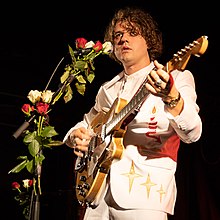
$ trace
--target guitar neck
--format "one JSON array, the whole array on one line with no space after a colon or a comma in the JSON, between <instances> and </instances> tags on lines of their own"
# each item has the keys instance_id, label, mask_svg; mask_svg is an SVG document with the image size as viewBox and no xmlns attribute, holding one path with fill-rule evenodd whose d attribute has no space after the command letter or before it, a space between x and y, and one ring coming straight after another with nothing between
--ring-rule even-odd
<instances>
[{"instance_id":1,"label":"guitar neck","mask_svg":"<svg viewBox=\"0 0 220 220\"><path fill-rule=\"evenodd\" d=\"M138 109L145 99L146 99L149 92L144 85L145 85L146 81L147 80L145 80L141 87L140 87L138 91L126 106L117 114L116 115L112 120L107 123L106 122L105 134L108 135L114 128L117 125L123 121L132 113L137 109Z\"/></svg>"}]
</instances>

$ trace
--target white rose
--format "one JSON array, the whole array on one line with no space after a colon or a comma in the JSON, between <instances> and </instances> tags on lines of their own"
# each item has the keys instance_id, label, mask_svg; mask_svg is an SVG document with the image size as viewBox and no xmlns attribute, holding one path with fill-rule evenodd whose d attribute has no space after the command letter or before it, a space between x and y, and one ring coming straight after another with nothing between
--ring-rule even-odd
<instances>
[{"instance_id":1,"label":"white rose","mask_svg":"<svg viewBox=\"0 0 220 220\"><path fill-rule=\"evenodd\" d=\"M85 44L85 48L91 48L96 44L92 41L90 41Z\"/></svg>"},{"instance_id":2,"label":"white rose","mask_svg":"<svg viewBox=\"0 0 220 220\"><path fill-rule=\"evenodd\" d=\"M41 96L41 92L37 90L31 90L28 94L27 98L34 104L38 101L40 101Z\"/></svg>"},{"instance_id":3,"label":"white rose","mask_svg":"<svg viewBox=\"0 0 220 220\"><path fill-rule=\"evenodd\" d=\"M29 181L29 179L25 179L24 181L23 179L23 186L26 188L30 187L29 184L30 179Z\"/></svg>"},{"instance_id":4,"label":"white rose","mask_svg":"<svg viewBox=\"0 0 220 220\"><path fill-rule=\"evenodd\" d=\"M43 102L48 103L50 103L52 99L52 97L54 93L55 92L53 92L50 90L45 90L47 91L43 91L41 97Z\"/></svg>"},{"instance_id":5,"label":"white rose","mask_svg":"<svg viewBox=\"0 0 220 220\"><path fill-rule=\"evenodd\" d=\"M108 54L112 53L113 51L113 46L111 42L107 41L103 44L103 53Z\"/></svg>"}]
</instances>

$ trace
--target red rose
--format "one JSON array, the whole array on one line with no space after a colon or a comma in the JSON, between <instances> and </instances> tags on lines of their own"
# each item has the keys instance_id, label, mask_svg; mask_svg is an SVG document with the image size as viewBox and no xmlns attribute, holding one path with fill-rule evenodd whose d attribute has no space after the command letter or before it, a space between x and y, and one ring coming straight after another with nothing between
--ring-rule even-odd
<instances>
[{"instance_id":1,"label":"red rose","mask_svg":"<svg viewBox=\"0 0 220 220\"><path fill-rule=\"evenodd\" d=\"M34 107L29 104L24 104L21 109L25 114L30 115L30 112L34 111Z\"/></svg>"},{"instance_id":2,"label":"red rose","mask_svg":"<svg viewBox=\"0 0 220 220\"><path fill-rule=\"evenodd\" d=\"M76 48L79 49L79 48L84 49L85 47L86 42L87 44L87 40L84 38L77 38L76 41Z\"/></svg>"},{"instance_id":3,"label":"red rose","mask_svg":"<svg viewBox=\"0 0 220 220\"><path fill-rule=\"evenodd\" d=\"M20 188L20 184L17 182L13 182L11 186L12 186L13 189L19 189Z\"/></svg>"},{"instance_id":4,"label":"red rose","mask_svg":"<svg viewBox=\"0 0 220 220\"><path fill-rule=\"evenodd\" d=\"M28 181L29 186L32 186L33 184L33 180L29 180L29 183Z\"/></svg>"},{"instance_id":5,"label":"red rose","mask_svg":"<svg viewBox=\"0 0 220 220\"><path fill-rule=\"evenodd\" d=\"M40 114L46 114L48 110L49 106L49 104L40 102L39 101L36 105L37 112Z\"/></svg>"},{"instance_id":6,"label":"red rose","mask_svg":"<svg viewBox=\"0 0 220 220\"><path fill-rule=\"evenodd\" d=\"M102 48L102 43L99 41L97 41L93 47L93 49L97 52L99 52Z\"/></svg>"}]
</instances>

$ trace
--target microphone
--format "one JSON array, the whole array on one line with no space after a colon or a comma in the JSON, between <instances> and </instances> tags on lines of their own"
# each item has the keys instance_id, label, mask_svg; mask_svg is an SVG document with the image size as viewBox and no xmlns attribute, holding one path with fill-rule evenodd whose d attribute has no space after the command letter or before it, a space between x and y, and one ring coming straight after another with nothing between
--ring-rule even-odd
<instances>
[{"instance_id":1,"label":"microphone","mask_svg":"<svg viewBox=\"0 0 220 220\"><path fill-rule=\"evenodd\" d=\"M93 49L94 48L83 48L85 49L80 49L73 51L74 55L77 56L86 55L90 53Z\"/></svg>"}]
</instances>

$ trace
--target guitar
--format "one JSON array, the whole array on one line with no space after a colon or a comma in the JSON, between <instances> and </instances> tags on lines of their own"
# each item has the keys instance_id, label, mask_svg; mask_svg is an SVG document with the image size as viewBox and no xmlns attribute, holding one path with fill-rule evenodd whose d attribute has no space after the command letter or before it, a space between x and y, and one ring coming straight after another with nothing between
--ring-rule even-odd
<instances>
[{"instance_id":1,"label":"guitar","mask_svg":"<svg viewBox=\"0 0 220 220\"><path fill-rule=\"evenodd\" d=\"M98 113L91 123L91 128L95 134L90 141L88 150L82 158L77 158L75 169L76 177L76 196L80 204L90 206L98 204L100 199L103 195L105 190L105 182L111 166L113 159L120 159L124 149L123 142L123 138L126 131L126 127L130 121L134 118L136 109L142 104L147 97L149 93L144 85L147 82L145 81L128 104L126 100L119 98L116 99L109 111L102 111ZM164 68L168 73L176 69L183 71L192 55L199 57L205 52L208 46L208 39L206 36L202 36L184 48L177 52L169 62L167 62Z\"/></svg>"}]
</instances>

